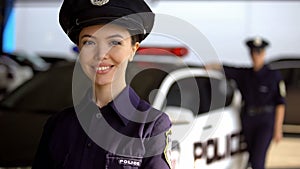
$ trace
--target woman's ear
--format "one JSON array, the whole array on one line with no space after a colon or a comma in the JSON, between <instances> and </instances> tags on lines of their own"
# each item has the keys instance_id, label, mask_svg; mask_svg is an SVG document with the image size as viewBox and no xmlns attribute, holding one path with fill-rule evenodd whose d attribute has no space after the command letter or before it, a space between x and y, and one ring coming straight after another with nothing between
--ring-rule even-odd
<instances>
[{"instance_id":1,"label":"woman's ear","mask_svg":"<svg viewBox=\"0 0 300 169\"><path fill-rule=\"evenodd\" d=\"M129 57L129 61L132 61L136 52L140 46L140 44L141 43L137 42L133 45L132 50L132 55Z\"/></svg>"}]
</instances>

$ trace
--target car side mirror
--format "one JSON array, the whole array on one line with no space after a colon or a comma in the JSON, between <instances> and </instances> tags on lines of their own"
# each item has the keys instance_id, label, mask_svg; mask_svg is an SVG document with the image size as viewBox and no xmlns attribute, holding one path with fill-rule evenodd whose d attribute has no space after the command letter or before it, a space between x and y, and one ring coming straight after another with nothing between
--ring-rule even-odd
<instances>
[{"instance_id":1,"label":"car side mirror","mask_svg":"<svg viewBox=\"0 0 300 169\"><path fill-rule=\"evenodd\" d=\"M191 123L194 119L194 117L193 112L189 109L188 109L181 107L171 106L167 106L164 111L169 117L173 125L174 124L187 124Z\"/></svg>"}]
</instances>

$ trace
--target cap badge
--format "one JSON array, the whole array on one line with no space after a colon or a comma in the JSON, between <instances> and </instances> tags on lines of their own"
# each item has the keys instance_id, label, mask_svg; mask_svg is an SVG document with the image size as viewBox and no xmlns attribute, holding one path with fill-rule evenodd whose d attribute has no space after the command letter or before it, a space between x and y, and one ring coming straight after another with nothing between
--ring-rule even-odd
<instances>
[{"instance_id":1,"label":"cap badge","mask_svg":"<svg viewBox=\"0 0 300 169\"><path fill-rule=\"evenodd\" d=\"M93 5L100 6L104 5L110 1L108 0L91 0L91 2Z\"/></svg>"},{"instance_id":2,"label":"cap badge","mask_svg":"<svg viewBox=\"0 0 300 169\"><path fill-rule=\"evenodd\" d=\"M262 39L258 37L254 39L254 45L257 46L261 46L262 44Z\"/></svg>"}]
</instances>

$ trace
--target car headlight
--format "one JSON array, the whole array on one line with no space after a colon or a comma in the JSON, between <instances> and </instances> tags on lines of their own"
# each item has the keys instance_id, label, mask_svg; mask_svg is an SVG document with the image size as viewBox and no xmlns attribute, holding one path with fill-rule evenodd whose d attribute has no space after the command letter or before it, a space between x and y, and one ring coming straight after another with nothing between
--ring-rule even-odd
<instances>
[{"instance_id":1,"label":"car headlight","mask_svg":"<svg viewBox=\"0 0 300 169\"><path fill-rule=\"evenodd\" d=\"M173 140L175 141L172 141L171 157L171 165L172 169L177 169L179 167L180 153L180 145L178 141L177 140Z\"/></svg>"}]
</instances>

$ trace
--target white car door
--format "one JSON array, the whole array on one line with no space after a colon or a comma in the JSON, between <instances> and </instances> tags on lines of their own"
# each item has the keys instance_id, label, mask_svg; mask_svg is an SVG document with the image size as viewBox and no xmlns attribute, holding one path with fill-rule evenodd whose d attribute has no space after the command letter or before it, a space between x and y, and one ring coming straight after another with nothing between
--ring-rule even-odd
<instances>
[{"instance_id":1,"label":"white car door","mask_svg":"<svg viewBox=\"0 0 300 169\"><path fill-rule=\"evenodd\" d=\"M166 112L169 116L172 122L172 136L173 144L179 145L173 145L172 158L172 164L174 168L185 169L201 168L212 169L223 169L221 168L240 169L246 165L247 157L247 153L245 153L245 145L242 139L240 123L239 122L239 108L241 96L239 92L226 87L226 81L224 77L221 73L214 71L208 71L198 68L183 68L169 73L163 81L154 99L153 106L158 109ZM228 93L232 93L230 99Z\"/></svg>"}]
</instances>

